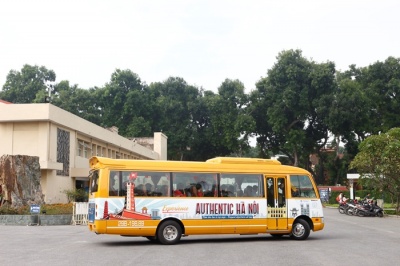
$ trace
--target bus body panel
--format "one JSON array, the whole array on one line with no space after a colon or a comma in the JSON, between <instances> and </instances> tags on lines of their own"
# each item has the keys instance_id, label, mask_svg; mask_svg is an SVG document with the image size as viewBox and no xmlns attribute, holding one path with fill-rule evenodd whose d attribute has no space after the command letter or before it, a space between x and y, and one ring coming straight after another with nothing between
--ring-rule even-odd
<instances>
[{"instance_id":1,"label":"bus body panel","mask_svg":"<svg viewBox=\"0 0 400 266\"><path fill-rule=\"evenodd\" d=\"M114 197L112 198L97 198L91 201L97 206L95 214L95 232L100 233L142 236L154 236L159 223L166 219L176 219L183 222L186 235L205 234L250 234L276 232L278 231L289 233L291 229L291 225L297 216L304 215L311 217L314 223L314 231L323 230L322 216L323 218L321 200L303 200L287 199L287 207L278 209L279 215L284 217L277 219L277 226L268 226L272 220L267 218L268 209L264 198L253 199L201 198L146 198L144 197L136 199L136 207L142 215L150 211L149 219L141 220L140 217L136 219L118 219L118 215L123 210L124 202L124 198L120 197ZM117 216L110 220L111 215Z\"/></svg>"},{"instance_id":2,"label":"bus body panel","mask_svg":"<svg viewBox=\"0 0 400 266\"><path fill-rule=\"evenodd\" d=\"M217 158L211 159L206 162L180 162L136 160L124 160L94 157L90 161L90 165L97 175L97 179L91 178L92 187L96 190L90 191L89 200L89 230L99 234L110 234L136 236L156 236L159 225L165 221L173 219L182 225L182 234L187 235L226 234L290 234L294 223L299 217L311 222L311 228L314 232L324 229L323 208L314 181L308 172L300 168L282 165L278 161L265 159ZM107 178L112 175L112 171L132 172L147 171L170 173L164 180L169 182L174 173L208 173L215 174L214 180L220 189L222 176L234 173L260 175L261 195L254 197L224 197L217 195L206 197L138 196L133 193L134 183L131 187L129 179L127 184L126 196L109 196L109 189L111 181ZM309 179L310 186L294 195L292 181L299 179L297 186L301 186L302 179ZM169 194L174 189L170 183Z\"/></svg>"}]
</instances>

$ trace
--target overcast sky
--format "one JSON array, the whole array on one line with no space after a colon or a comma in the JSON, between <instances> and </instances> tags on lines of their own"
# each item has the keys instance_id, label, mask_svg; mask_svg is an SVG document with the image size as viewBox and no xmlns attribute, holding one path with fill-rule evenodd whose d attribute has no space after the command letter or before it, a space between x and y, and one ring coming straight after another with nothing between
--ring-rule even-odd
<instances>
[{"instance_id":1,"label":"overcast sky","mask_svg":"<svg viewBox=\"0 0 400 266\"><path fill-rule=\"evenodd\" d=\"M13 69L20 71L24 64L43 66L56 72L56 83L66 79L82 88L87 88L104 85L116 69L130 69L148 84L165 80L170 76L182 77L187 83L215 91L226 78L242 80L248 92L255 88L255 84L273 65L279 52L289 49L301 49L304 56L319 63L329 61L335 62L338 70L346 70L350 64L366 66L377 61L383 61L389 56L400 57L400 1L390 0L280 0L274 1L196 0L107 0L0 0L0 86L4 85L8 72Z\"/></svg>"}]
</instances>

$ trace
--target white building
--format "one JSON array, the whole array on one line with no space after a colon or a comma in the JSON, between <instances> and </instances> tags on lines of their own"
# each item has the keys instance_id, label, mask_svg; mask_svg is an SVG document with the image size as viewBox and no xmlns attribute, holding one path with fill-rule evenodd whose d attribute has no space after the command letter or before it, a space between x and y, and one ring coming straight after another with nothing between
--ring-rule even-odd
<instances>
[{"instance_id":1,"label":"white building","mask_svg":"<svg viewBox=\"0 0 400 266\"><path fill-rule=\"evenodd\" d=\"M0 155L26 155L39 157L41 172L41 186L47 204L68 202L64 191L76 188L88 188L89 158L93 156L99 156L112 158L135 159L167 160L167 137L160 132L154 133L154 139L142 139L130 140L118 135L118 128L105 129L64 110L48 103L40 104L12 104L0 100ZM147 146L140 145L138 140Z\"/></svg>"}]
</instances>

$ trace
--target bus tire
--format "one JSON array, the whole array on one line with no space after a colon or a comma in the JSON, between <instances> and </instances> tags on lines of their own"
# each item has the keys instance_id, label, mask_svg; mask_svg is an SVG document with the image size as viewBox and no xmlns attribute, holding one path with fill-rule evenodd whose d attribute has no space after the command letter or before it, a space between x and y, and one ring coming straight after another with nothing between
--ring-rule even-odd
<instances>
[{"instance_id":1,"label":"bus tire","mask_svg":"<svg viewBox=\"0 0 400 266\"><path fill-rule=\"evenodd\" d=\"M293 225L291 234L291 238L295 240L303 240L307 239L310 233L310 226L306 221L302 219L297 219Z\"/></svg>"},{"instance_id":2,"label":"bus tire","mask_svg":"<svg viewBox=\"0 0 400 266\"><path fill-rule=\"evenodd\" d=\"M171 245L175 244L179 242L182 235L182 228L177 222L170 220L162 223L159 227L157 231L157 238L160 243L163 244L167 245Z\"/></svg>"}]
</instances>

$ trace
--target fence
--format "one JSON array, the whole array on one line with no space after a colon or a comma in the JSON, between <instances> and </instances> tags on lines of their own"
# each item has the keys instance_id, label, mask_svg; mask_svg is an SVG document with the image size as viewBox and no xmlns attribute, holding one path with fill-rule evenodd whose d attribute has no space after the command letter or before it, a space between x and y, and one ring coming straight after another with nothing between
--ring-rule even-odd
<instances>
[{"instance_id":1,"label":"fence","mask_svg":"<svg viewBox=\"0 0 400 266\"><path fill-rule=\"evenodd\" d=\"M88 202L74 202L73 204L73 208L72 225L87 225L88 221Z\"/></svg>"}]
</instances>

